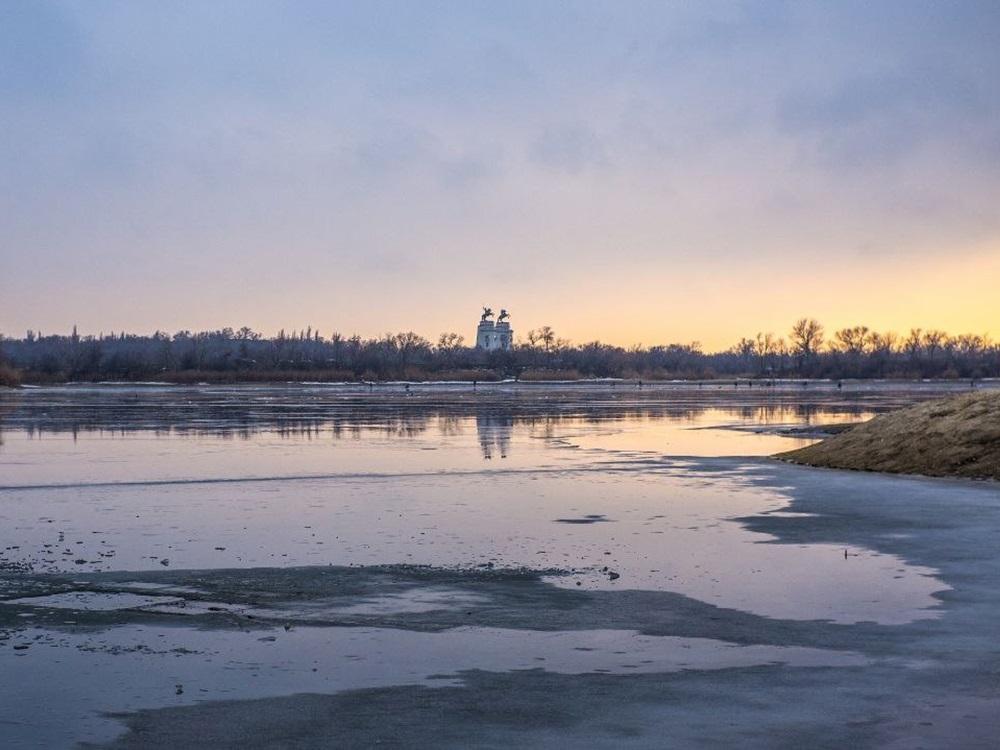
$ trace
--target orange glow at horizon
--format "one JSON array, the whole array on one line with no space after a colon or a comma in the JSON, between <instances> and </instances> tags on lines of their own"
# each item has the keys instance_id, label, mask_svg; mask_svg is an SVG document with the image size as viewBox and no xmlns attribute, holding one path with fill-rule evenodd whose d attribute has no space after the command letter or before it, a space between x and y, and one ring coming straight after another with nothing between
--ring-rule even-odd
<instances>
[{"instance_id":1,"label":"orange glow at horizon","mask_svg":"<svg viewBox=\"0 0 1000 750\"><path fill-rule=\"evenodd\" d=\"M580 296L607 300L606 315L588 306L574 312L572 302L564 303L550 315L560 324L550 323L560 335L577 342L597 340L620 345L699 342L707 352L727 349L742 337L768 331L785 337L793 322L803 316L818 319L829 337L836 329L863 324L874 330L907 333L911 328L940 329L952 334L971 333L1000 337L1000 251L942 262L940 258L872 264L859 274L858 264L840 265L836 260L806 269L783 269L780 277L768 268L714 275L689 274L660 290L656 278L647 278L619 292L615 300L605 281Z\"/></svg>"},{"instance_id":2,"label":"orange glow at horizon","mask_svg":"<svg viewBox=\"0 0 1000 750\"><path fill-rule=\"evenodd\" d=\"M1000 298L995 285L1000 276L1000 252L989 248L944 261L930 256L920 262L898 258L845 262L837 256L799 268L748 263L678 264L667 273L656 266L639 276L631 266L526 283L513 280L431 298L418 282L404 287L390 298L378 297L372 288L380 283L377 278L327 292L314 280L304 280L302 287L248 303L246 295L203 297L181 303L171 298L152 299L141 310L122 318L121 310L92 303L85 313L69 318L60 326L43 327L44 332L67 332L76 324L82 334L125 330L139 333L249 326L267 335L310 327L327 337L335 331L347 336L377 337L385 333L412 330L434 341L441 332L457 331L471 345L481 305L510 309L516 342L525 342L528 331L549 324L560 338L579 344L597 340L619 346L698 342L705 351L724 351L743 337L766 331L786 338L793 321L806 316L822 322L828 338L839 328L856 325L904 334L911 328L942 329L952 334L971 333L1000 336ZM24 330L7 330L5 336L23 336Z\"/></svg>"}]
</instances>

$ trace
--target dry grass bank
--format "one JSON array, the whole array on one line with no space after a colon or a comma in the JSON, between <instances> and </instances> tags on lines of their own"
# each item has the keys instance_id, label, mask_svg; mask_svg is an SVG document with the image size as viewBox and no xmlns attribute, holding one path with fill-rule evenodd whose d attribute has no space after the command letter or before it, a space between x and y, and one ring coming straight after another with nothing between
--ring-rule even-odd
<instances>
[{"instance_id":1,"label":"dry grass bank","mask_svg":"<svg viewBox=\"0 0 1000 750\"><path fill-rule=\"evenodd\" d=\"M776 457L795 463L832 468L951 477L1000 479L1000 390L969 394L923 403L880 416L811 446L780 454Z\"/></svg>"},{"instance_id":2,"label":"dry grass bank","mask_svg":"<svg viewBox=\"0 0 1000 750\"><path fill-rule=\"evenodd\" d=\"M577 381L583 379L582 373L575 369L561 369L527 368L519 376L519 380L525 382L566 381Z\"/></svg>"},{"instance_id":3,"label":"dry grass bank","mask_svg":"<svg viewBox=\"0 0 1000 750\"><path fill-rule=\"evenodd\" d=\"M11 387L11 388L19 386L21 382L20 373L7 365L0 365L0 387Z\"/></svg>"}]
</instances>

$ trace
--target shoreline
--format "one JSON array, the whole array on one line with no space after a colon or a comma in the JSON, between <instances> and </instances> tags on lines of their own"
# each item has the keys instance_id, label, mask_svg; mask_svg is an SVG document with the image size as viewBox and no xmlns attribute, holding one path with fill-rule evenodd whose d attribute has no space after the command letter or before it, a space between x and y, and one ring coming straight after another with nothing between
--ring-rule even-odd
<instances>
[{"instance_id":1,"label":"shoreline","mask_svg":"<svg viewBox=\"0 0 1000 750\"><path fill-rule=\"evenodd\" d=\"M319 386L360 387L473 385L486 387L507 386L564 386L579 385L651 387L670 385L711 386L730 388L765 388L826 386L838 389L871 384L907 386L912 385L962 387L971 390L1000 388L1000 378L988 378L976 379L973 385L968 378L853 378L847 379L786 377L782 378L730 377L702 378L635 378L629 377L530 379L507 378L461 379L395 379L373 380L313 379L306 373L296 373L299 377L251 378L227 378L200 380L176 379L163 379L73 380L69 379L37 380L25 380L16 385L0 385L0 390L16 390L53 387L91 387L96 386L145 387L258 386Z\"/></svg>"},{"instance_id":2,"label":"shoreline","mask_svg":"<svg viewBox=\"0 0 1000 750\"><path fill-rule=\"evenodd\" d=\"M776 460L812 467L920 476L1000 481L1000 391L983 390L928 401L880 415L811 445L775 455Z\"/></svg>"}]
</instances>

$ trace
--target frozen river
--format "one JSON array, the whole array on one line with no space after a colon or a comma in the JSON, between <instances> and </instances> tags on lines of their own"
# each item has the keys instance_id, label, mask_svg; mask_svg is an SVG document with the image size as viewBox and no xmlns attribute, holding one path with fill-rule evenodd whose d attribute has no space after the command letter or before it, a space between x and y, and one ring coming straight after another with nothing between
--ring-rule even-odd
<instances>
[{"instance_id":1,"label":"frozen river","mask_svg":"<svg viewBox=\"0 0 1000 750\"><path fill-rule=\"evenodd\" d=\"M845 474L785 466L768 457L816 439L825 425L864 420L884 410L961 386L801 383L749 388L729 385L424 386L74 386L32 389L0 396L0 641L0 736L4 747L72 747L80 741L142 747L168 723L177 743L191 743L205 711L308 695L346 702L366 690L481 691L483 675L578 676L625 680L608 699L627 701L658 675L664 686L694 674L735 675L730 690L760 667L790 672L928 669L932 655L892 652L893 637L948 627L949 607L968 593L924 535L931 515L971 506L995 524L999 496L993 485ZM576 729L502 727L484 718L474 729L485 747L512 732L525 744L574 743ZM878 705L852 706L870 722L851 736L889 742L892 724L875 722ZM636 746L656 746L644 732L673 711L666 705L634 718ZM279 728L305 709L273 704L275 738L258 746L283 747ZM728 729L687 726L681 745L726 738ZM385 726L377 723L340 736L345 746L366 746ZM434 723L407 702L412 722ZM319 738L329 729L310 723ZM905 520L908 499L916 516Z\"/></svg>"}]
</instances>

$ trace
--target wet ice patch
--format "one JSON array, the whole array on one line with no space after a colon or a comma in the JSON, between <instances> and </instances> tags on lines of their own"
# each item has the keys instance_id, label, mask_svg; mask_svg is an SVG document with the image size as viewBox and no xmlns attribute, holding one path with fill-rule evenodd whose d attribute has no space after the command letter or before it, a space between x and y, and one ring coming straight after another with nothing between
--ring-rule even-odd
<instances>
[{"instance_id":1,"label":"wet ice patch","mask_svg":"<svg viewBox=\"0 0 1000 750\"><path fill-rule=\"evenodd\" d=\"M261 610L245 606L219 602L183 599L161 603L145 608L145 611L164 614L194 616L220 614L251 615L255 617L264 617L275 614L267 610Z\"/></svg>"},{"instance_id":2,"label":"wet ice patch","mask_svg":"<svg viewBox=\"0 0 1000 750\"><path fill-rule=\"evenodd\" d=\"M119 593L88 591L76 591L42 596L25 597L4 601L0 604L24 606L51 609L63 609L81 611L112 611L138 609L150 607L157 605L176 604L183 601L180 597L129 593Z\"/></svg>"},{"instance_id":3,"label":"wet ice patch","mask_svg":"<svg viewBox=\"0 0 1000 750\"><path fill-rule=\"evenodd\" d=\"M569 524L590 524L606 522L613 522L613 520L608 518L602 514L591 514L580 517L570 518L560 518L554 519L555 522Z\"/></svg>"},{"instance_id":4,"label":"wet ice patch","mask_svg":"<svg viewBox=\"0 0 1000 750\"><path fill-rule=\"evenodd\" d=\"M449 587L415 587L396 593L364 597L350 604L328 604L310 608L304 614L308 615L317 611L330 615L375 615L416 614L481 605L490 602L488 597Z\"/></svg>"},{"instance_id":5,"label":"wet ice patch","mask_svg":"<svg viewBox=\"0 0 1000 750\"><path fill-rule=\"evenodd\" d=\"M9 674L21 665L16 689L0 681L0 723L13 746L67 747L112 740L122 729L108 714L141 709L186 705L209 700L244 700L307 693L335 693L350 690L411 685L438 687L461 685L465 671L512 672L537 669L560 674L644 674L773 666L777 668L853 668L870 663L859 653L811 648L738 644L710 639L646 635L624 630L542 631L496 628L462 627L434 633L384 628L334 627L301 627L252 632L129 625L92 634L23 630L15 635L15 645L32 644L26 650L0 649L0 674ZM43 704L59 706L59 720L27 726L22 722Z\"/></svg>"},{"instance_id":6,"label":"wet ice patch","mask_svg":"<svg viewBox=\"0 0 1000 750\"><path fill-rule=\"evenodd\" d=\"M199 594L204 592L196 588L187 586L181 586L168 583L145 582L139 581L129 581L125 582L115 582L112 587L117 590L130 590L140 592L156 591L157 592L169 592L172 594Z\"/></svg>"}]
</instances>

